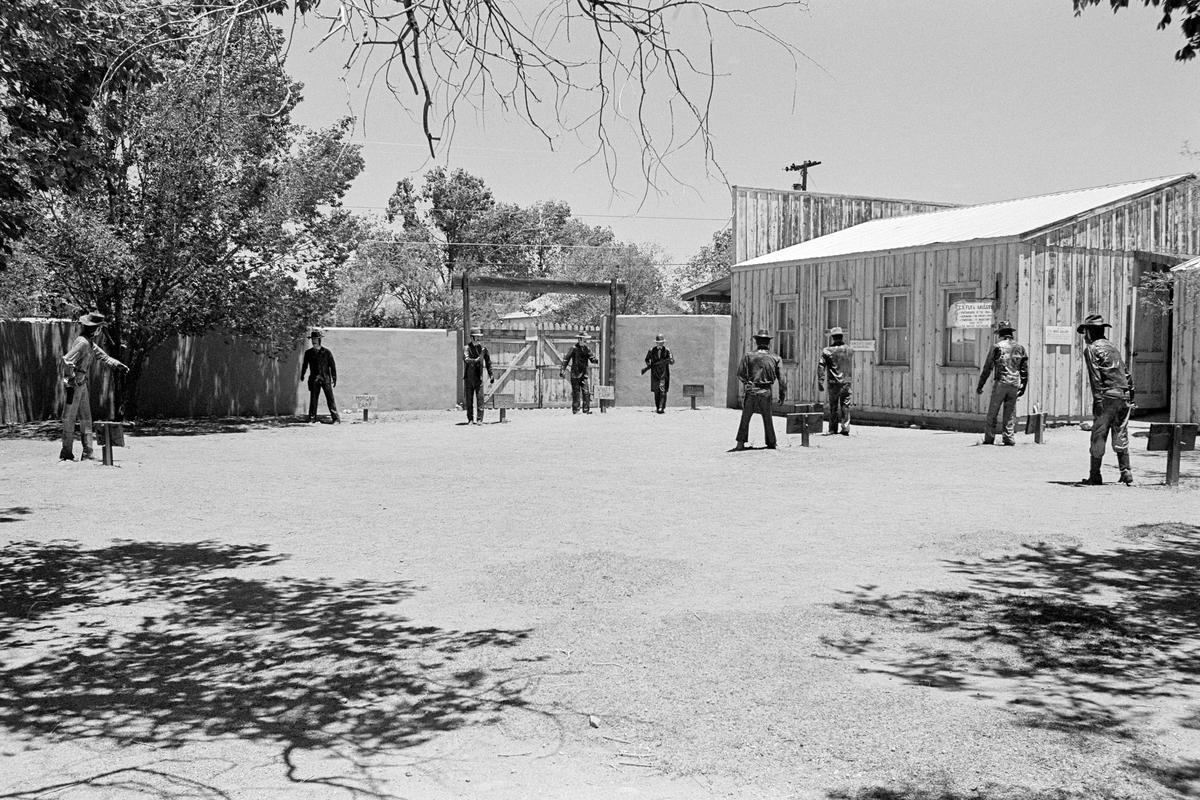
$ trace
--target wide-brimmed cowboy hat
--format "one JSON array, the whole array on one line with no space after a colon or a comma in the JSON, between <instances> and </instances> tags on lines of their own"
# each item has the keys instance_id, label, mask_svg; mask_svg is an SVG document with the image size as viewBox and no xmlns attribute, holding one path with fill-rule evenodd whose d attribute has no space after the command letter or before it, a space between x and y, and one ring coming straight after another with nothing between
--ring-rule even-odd
<instances>
[{"instance_id":1,"label":"wide-brimmed cowboy hat","mask_svg":"<svg viewBox=\"0 0 1200 800\"><path fill-rule=\"evenodd\" d=\"M323 339L323 332L319 329L313 329L309 335L309 339Z\"/></svg>"},{"instance_id":2,"label":"wide-brimmed cowboy hat","mask_svg":"<svg viewBox=\"0 0 1200 800\"><path fill-rule=\"evenodd\" d=\"M844 336L844 332L843 328L835 326L829 330L829 336Z\"/></svg>"},{"instance_id":3,"label":"wide-brimmed cowboy hat","mask_svg":"<svg viewBox=\"0 0 1200 800\"><path fill-rule=\"evenodd\" d=\"M90 312L81 316L77 321L81 325L88 327L103 327L108 323L105 315L95 312Z\"/></svg>"},{"instance_id":4,"label":"wide-brimmed cowboy hat","mask_svg":"<svg viewBox=\"0 0 1200 800\"><path fill-rule=\"evenodd\" d=\"M472 327L469 332L469 336L483 336L482 327Z\"/></svg>"},{"instance_id":5,"label":"wide-brimmed cowboy hat","mask_svg":"<svg viewBox=\"0 0 1200 800\"><path fill-rule=\"evenodd\" d=\"M757 333L753 334L753 338L757 340L771 340L773 337L769 330L765 329L759 329Z\"/></svg>"},{"instance_id":6,"label":"wide-brimmed cowboy hat","mask_svg":"<svg viewBox=\"0 0 1200 800\"><path fill-rule=\"evenodd\" d=\"M1089 314L1081 324L1077 326L1077 333L1083 333L1086 328L1100 328L1113 327L1109 322L1108 324L1100 314Z\"/></svg>"},{"instance_id":7,"label":"wide-brimmed cowboy hat","mask_svg":"<svg viewBox=\"0 0 1200 800\"><path fill-rule=\"evenodd\" d=\"M583 331L577 334L577 338L579 339L588 340L592 338L588 332Z\"/></svg>"},{"instance_id":8,"label":"wide-brimmed cowboy hat","mask_svg":"<svg viewBox=\"0 0 1200 800\"><path fill-rule=\"evenodd\" d=\"M655 338L655 343L665 343L667 338L662 334L658 334Z\"/></svg>"},{"instance_id":9,"label":"wide-brimmed cowboy hat","mask_svg":"<svg viewBox=\"0 0 1200 800\"><path fill-rule=\"evenodd\" d=\"M1005 319L998 322L995 328L996 332L999 333L1006 331L1015 332L1015 328L1010 320Z\"/></svg>"}]
</instances>

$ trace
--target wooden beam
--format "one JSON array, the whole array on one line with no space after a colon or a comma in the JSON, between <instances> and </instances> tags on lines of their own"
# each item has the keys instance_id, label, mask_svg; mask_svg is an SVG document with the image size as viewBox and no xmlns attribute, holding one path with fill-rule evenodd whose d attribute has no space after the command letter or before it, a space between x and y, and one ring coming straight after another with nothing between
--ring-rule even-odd
<instances>
[{"instance_id":1,"label":"wooden beam","mask_svg":"<svg viewBox=\"0 0 1200 800\"><path fill-rule=\"evenodd\" d=\"M608 295L613 289L613 283L556 279L539 279L509 278L473 275L468 279L469 287L476 290L494 290L503 291L551 293L556 292L563 293L597 295ZM463 288L463 276L459 274L452 277L452 289L457 290ZM622 292L627 292L627 286L623 283L615 283L616 289Z\"/></svg>"}]
</instances>

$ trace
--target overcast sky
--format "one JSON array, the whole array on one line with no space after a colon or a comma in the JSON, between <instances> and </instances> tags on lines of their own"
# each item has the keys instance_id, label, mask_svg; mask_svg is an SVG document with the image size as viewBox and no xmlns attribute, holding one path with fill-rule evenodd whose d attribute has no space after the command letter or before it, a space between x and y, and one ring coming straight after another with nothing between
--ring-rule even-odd
<instances>
[{"instance_id":1,"label":"overcast sky","mask_svg":"<svg viewBox=\"0 0 1200 800\"><path fill-rule=\"evenodd\" d=\"M716 39L719 81L711 119L718 161L730 185L788 188L798 177L782 168L807 159L823 162L809 174L810 191L966 203L984 202L1200 170L1200 157L1185 154L1185 147L1200 151L1200 61L1179 64L1172 55L1184 41L1178 30L1156 31L1157 13L1137 6L1116 14L1098 6L1076 19L1069 0L993 2L870 0L810 0L809 9L777 12L769 17L774 31L805 54L797 63L780 47L726 27ZM684 185L661 179L661 193L642 200L636 150L621 150L616 191L600 163L584 164L591 149L568 134L559 138L553 151L525 125L507 120L496 106L484 114L460 113L452 147L431 161L417 125L390 97L378 92L370 99L339 67L345 53L336 41L311 50L322 29L299 30L287 61L290 72L306 86L294 120L319 127L349 113L359 118L356 140L364 144L366 169L349 193L346 204L364 211L383 206L397 179L419 176L437 162L482 176L499 200L525 205L543 199L564 199L585 222L611 226L621 240L659 243L674 262L686 260L727 223L731 213L730 190L718 174L706 168L699 148L684 150L669 163ZM703 44L702 37L680 24L687 41Z\"/></svg>"}]
</instances>

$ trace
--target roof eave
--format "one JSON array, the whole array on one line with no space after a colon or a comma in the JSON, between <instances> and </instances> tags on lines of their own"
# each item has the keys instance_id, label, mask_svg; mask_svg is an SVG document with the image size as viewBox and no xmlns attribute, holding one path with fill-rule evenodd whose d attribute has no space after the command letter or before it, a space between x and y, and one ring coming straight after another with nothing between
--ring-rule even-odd
<instances>
[{"instance_id":1,"label":"roof eave","mask_svg":"<svg viewBox=\"0 0 1200 800\"><path fill-rule=\"evenodd\" d=\"M901 248L889 248L877 250L867 250L798 259L792 259L752 264L748 262L743 262L733 265L732 269L744 271L752 268L786 266L796 266L815 263L846 260L870 256L900 255L927 250L955 249L967 246L977 246L1021 241L1020 237L1013 235L931 243Z\"/></svg>"},{"instance_id":2,"label":"roof eave","mask_svg":"<svg viewBox=\"0 0 1200 800\"><path fill-rule=\"evenodd\" d=\"M1056 229L1085 220L1091 217L1105 213L1121 206L1141 199L1168 188L1187 181L1196 179L1196 173L1188 173L1169 180L1156 186L1111 202L1039 227L1023 233L1018 237L1023 241L1040 237Z\"/></svg>"}]
</instances>

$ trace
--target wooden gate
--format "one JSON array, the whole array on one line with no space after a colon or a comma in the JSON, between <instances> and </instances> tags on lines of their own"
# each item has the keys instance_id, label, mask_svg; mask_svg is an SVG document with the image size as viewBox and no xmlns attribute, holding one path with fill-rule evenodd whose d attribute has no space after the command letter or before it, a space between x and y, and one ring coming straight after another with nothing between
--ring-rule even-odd
<instances>
[{"instance_id":1,"label":"wooden gate","mask_svg":"<svg viewBox=\"0 0 1200 800\"><path fill-rule=\"evenodd\" d=\"M580 330L586 331L593 337L590 343L594 356L600 357L598 342L599 326L588 326L580 329L568 329L541 327L522 330L483 329L482 341L489 350L495 382L487 387L487 396L494 394L513 394L517 408L552 408L569 407L571 403L570 379L559 376L564 357L576 340ZM598 372L594 364L592 376L593 383L597 382Z\"/></svg>"}]
</instances>

